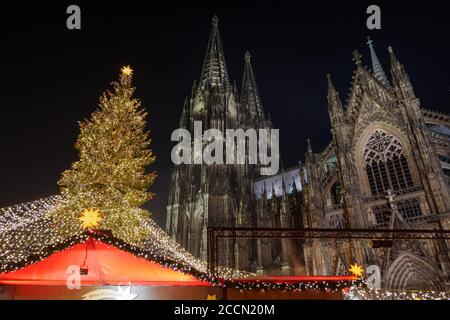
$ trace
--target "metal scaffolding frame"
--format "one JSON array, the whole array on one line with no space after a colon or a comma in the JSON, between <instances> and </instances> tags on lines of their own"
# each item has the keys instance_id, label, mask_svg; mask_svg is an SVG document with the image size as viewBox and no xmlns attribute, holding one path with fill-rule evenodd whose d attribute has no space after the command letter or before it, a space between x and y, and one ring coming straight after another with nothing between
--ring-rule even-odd
<instances>
[{"instance_id":1,"label":"metal scaffolding frame","mask_svg":"<svg viewBox=\"0 0 450 320\"><path fill-rule=\"evenodd\" d=\"M274 228L227 227L208 227L208 240L207 257L208 271L214 275L218 264L218 240L221 238L258 238L281 239L341 239L352 240L357 239L380 240L412 240L416 239L423 240L434 240L438 239L445 240L450 240L450 230L440 230L386 229L308 229Z\"/></svg>"}]
</instances>

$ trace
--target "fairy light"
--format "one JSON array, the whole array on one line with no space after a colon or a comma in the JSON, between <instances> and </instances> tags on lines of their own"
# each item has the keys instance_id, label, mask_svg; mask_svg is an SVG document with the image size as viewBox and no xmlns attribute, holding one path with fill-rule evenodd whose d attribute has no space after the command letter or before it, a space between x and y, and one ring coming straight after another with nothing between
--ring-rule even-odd
<instances>
[{"instance_id":1,"label":"fairy light","mask_svg":"<svg viewBox=\"0 0 450 320\"><path fill-rule=\"evenodd\" d=\"M450 292L428 291L400 290L375 289L371 289L364 286L352 286L344 296L344 299L351 300L450 300Z\"/></svg>"},{"instance_id":2,"label":"fairy light","mask_svg":"<svg viewBox=\"0 0 450 320\"><path fill-rule=\"evenodd\" d=\"M12 206L3 208L0 208L0 235L15 228L19 227L23 225L28 225L34 221L41 219L44 215L56 202L61 200L61 196L52 196L50 197L41 199L34 201Z\"/></svg>"},{"instance_id":3,"label":"fairy light","mask_svg":"<svg viewBox=\"0 0 450 320\"><path fill-rule=\"evenodd\" d=\"M78 220L73 221L67 217L61 220L63 224L54 224L47 214L68 204L64 196L58 195L28 203L0 209L0 231L1 235L0 246L0 273L16 270L34 262L40 261L55 252L62 250L87 239L87 235L84 231L68 234L64 231L70 229L67 225L80 225ZM202 278L212 280L208 274L206 262L200 260L192 255L173 239L151 219L144 219L141 228L145 228L149 236L144 242L142 247L127 243L122 239L113 237L114 241L109 241L106 237L101 239L124 250L128 250L145 259L158 262L166 267L189 273L193 272ZM224 279L249 277L250 273L223 267L218 267L218 277ZM133 232L132 228L129 232Z\"/></svg>"},{"instance_id":4,"label":"fairy light","mask_svg":"<svg viewBox=\"0 0 450 320\"><path fill-rule=\"evenodd\" d=\"M290 291L317 290L331 292L343 292L345 300L450 300L450 294L446 292L426 291L396 291L377 289L369 289L361 279L336 281L309 281L294 283L276 281L274 282L260 280L254 281L242 281L234 279L252 278L253 274L219 266L216 278L208 273L206 263L193 256L170 237L151 219L146 220L145 225L150 235L142 248L128 243L121 239L111 236L94 233L84 232L63 238L52 230L58 230L46 216L46 212L64 204L66 200L61 196L54 196L33 202L6 208L0 209L0 213L2 236L0 244L0 273L12 271L41 260L56 252L85 241L90 237L118 248L150 261L156 262L167 268L193 275L201 280L209 282L216 286L232 287L241 290L283 290ZM19 217L30 217L36 214L36 218L21 221ZM6 218L11 218L11 220L5 224Z\"/></svg>"}]
</instances>

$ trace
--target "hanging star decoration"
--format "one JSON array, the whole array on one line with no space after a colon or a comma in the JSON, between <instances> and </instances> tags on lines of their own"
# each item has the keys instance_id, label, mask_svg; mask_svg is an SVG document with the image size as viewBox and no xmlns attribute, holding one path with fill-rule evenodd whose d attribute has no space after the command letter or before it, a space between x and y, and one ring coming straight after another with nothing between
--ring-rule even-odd
<instances>
[{"instance_id":1,"label":"hanging star decoration","mask_svg":"<svg viewBox=\"0 0 450 320\"><path fill-rule=\"evenodd\" d=\"M355 263L354 265L350 264L350 268L348 269L354 276L361 277L364 271L363 268Z\"/></svg>"},{"instance_id":2,"label":"hanging star decoration","mask_svg":"<svg viewBox=\"0 0 450 320\"><path fill-rule=\"evenodd\" d=\"M207 298L207 300L217 300L217 296L215 294L213 295L209 295L208 293Z\"/></svg>"},{"instance_id":3,"label":"hanging star decoration","mask_svg":"<svg viewBox=\"0 0 450 320\"><path fill-rule=\"evenodd\" d=\"M102 219L98 210L95 210L91 208L92 209L85 209L82 216L78 219L82 222L84 229L95 228L99 227L99 223Z\"/></svg>"},{"instance_id":4,"label":"hanging star decoration","mask_svg":"<svg viewBox=\"0 0 450 320\"><path fill-rule=\"evenodd\" d=\"M122 74L126 75L127 76L131 76L133 74L133 70L129 65L127 66L123 66L121 69Z\"/></svg>"}]
</instances>

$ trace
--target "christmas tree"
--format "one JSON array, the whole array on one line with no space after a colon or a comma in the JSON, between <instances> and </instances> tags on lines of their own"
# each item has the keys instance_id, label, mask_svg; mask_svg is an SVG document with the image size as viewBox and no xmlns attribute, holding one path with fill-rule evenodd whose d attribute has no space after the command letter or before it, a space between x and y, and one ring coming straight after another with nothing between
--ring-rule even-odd
<instances>
[{"instance_id":1,"label":"christmas tree","mask_svg":"<svg viewBox=\"0 0 450 320\"><path fill-rule=\"evenodd\" d=\"M150 213L139 207L154 197L148 190L156 178L156 172L147 172L148 166L154 162L155 158L149 147L150 142L149 133L145 131L147 113L140 108L140 101L133 97L135 89L132 85L132 68L122 67L119 82L112 82L113 90L107 91L101 96L98 110L94 112L89 120L85 120L80 123L80 133L75 146L79 153L79 160L72 164L71 168L63 173L59 183L65 200L50 213L54 227L60 231L56 236L63 237L82 232L85 228L108 230L115 236L124 240L131 244L140 245L148 237Z\"/></svg>"}]
</instances>

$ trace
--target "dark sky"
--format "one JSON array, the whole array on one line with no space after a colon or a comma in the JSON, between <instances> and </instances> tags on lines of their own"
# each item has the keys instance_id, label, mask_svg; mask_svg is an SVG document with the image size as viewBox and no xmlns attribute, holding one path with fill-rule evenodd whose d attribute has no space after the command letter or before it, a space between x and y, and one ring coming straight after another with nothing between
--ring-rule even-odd
<instances>
[{"instance_id":1,"label":"dark sky","mask_svg":"<svg viewBox=\"0 0 450 320\"><path fill-rule=\"evenodd\" d=\"M271 113L274 127L280 129L281 154L285 167L293 166L303 157L307 138L311 138L315 150L319 151L326 146L330 138L326 99L326 74L330 72L344 102L353 72L352 51L358 48L363 54L364 64L370 64L365 36L369 35L373 38L378 57L388 72L387 46L392 45L400 61L404 63L424 107L446 112L450 112L450 48L449 39L450 22L448 10L441 1L331 1L258 3L225 1L194 2L186 1L181 3L169 1L157 5L150 1L66 2L36 1L34 5L19 4L15 7L2 6L0 26L1 52L0 197L0 207L45 197L58 192L57 182L60 173L78 158L73 146L79 131L77 123L96 109L99 96L117 76L121 65L130 64L135 70L136 94L150 114L148 127L152 136L152 147L157 157L154 167L159 177L153 188L158 197L149 205L158 223L164 221L170 168L171 132L177 127L184 97L189 94L193 80L199 78L211 25L211 17L217 13L230 78L236 79L239 87L242 77L244 51L252 52L252 60L265 111ZM82 9L82 31L66 30L66 6L77 3ZM366 29L366 7L374 3L380 5L382 12L382 30L370 31Z\"/></svg>"}]
</instances>

